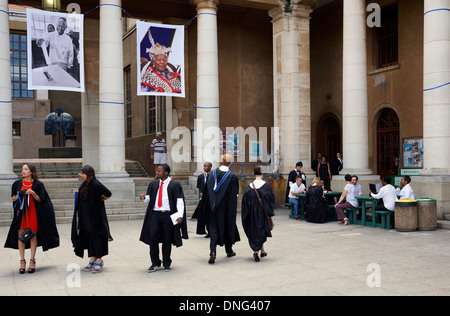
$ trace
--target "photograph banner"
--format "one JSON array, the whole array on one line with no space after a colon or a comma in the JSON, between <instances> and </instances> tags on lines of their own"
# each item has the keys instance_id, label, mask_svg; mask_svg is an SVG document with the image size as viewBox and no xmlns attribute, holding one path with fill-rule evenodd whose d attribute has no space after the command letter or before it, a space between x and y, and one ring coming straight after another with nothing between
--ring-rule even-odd
<instances>
[{"instance_id":1,"label":"photograph banner","mask_svg":"<svg viewBox=\"0 0 450 316\"><path fill-rule=\"evenodd\" d=\"M137 43L138 95L168 96L185 97L184 66L184 25L171 25L152 23L137 21Z\"/></svg>"},{"instance_id":2,"label":"photograph banner","mask_svg":"<svg viewBox=\"0 0 450 316\"><path fill-rule=\"evenodd\" d=\"M84 15L53 12L31 9L27 9L27 45L28 67L29 71L28 76L28 90L59 90L81 92L85 92L84 81L84 60L83 37L83 27Z\"/></svg>"}]
</instances>

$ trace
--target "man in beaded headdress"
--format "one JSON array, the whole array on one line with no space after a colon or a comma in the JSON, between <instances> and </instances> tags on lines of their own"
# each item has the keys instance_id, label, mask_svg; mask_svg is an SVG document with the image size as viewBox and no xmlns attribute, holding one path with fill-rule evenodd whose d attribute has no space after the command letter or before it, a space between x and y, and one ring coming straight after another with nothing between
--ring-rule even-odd
<instances>
[{"instance_id":1,"label":"man in beaded headdress","mask_svg":"<svg viewBox=\"0 0 450 316\"><path fill-rule=\"evenodd\" d=\"M171 48L154 41L152 34L152 27L148 30L148 34L151 45L152 46L145 51L149 54L150 61L145 58L141 58L141 92L156 92L181 93L182 88L180 70L168 62L168 57L171 52ZM171 30L174 32L166 38L167 46L171 45L175 30Z\"/></svg>"}]
</instances>

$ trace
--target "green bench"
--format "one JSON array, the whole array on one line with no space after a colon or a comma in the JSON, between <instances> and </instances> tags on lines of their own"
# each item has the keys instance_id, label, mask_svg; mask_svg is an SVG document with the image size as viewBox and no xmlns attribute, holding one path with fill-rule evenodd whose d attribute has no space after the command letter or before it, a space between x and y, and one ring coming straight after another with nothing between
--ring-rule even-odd
<instances>
[{"instance_id":1,"label":"green bench","mask_svg":"<svg viewBox=\"0 0 450 316\"><path fill-rule=\"evenodd\" d=\"M375 211L376 215L381 217L381 219L380 223L377 223L377 227L380 227L386 229L392 229L391 218L394 213L395 212L387 211Z\"/></svg>"}]
</instances>

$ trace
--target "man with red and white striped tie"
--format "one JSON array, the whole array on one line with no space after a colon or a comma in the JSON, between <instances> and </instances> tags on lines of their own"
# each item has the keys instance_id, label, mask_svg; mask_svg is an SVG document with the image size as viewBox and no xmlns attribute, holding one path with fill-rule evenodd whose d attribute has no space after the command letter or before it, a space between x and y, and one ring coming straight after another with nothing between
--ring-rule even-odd
<instances>
[{"instance_id":1,"label":"man with red and white striped tie","mask_svg":"<svg viewBox=\"0 0 450 316\"><path fill-rule=\"evenodd\" d=\"M172 244L178 247L182 246L182 239L188 239L186 220L186 210L183 190L181 185L176 181L170 178L170 168L166 163L157 167L157 179L151 182L148 187L146 194L141 194L140 199L148 203L147 209L140 238L141 241L150 246L150 256L152 264L147 272L155 272L163 263L164 271L170 271L172 261L170 257L171 255ZM159 256L159 243L162 243L162 262Z\"/></svg>"}]
</instances>

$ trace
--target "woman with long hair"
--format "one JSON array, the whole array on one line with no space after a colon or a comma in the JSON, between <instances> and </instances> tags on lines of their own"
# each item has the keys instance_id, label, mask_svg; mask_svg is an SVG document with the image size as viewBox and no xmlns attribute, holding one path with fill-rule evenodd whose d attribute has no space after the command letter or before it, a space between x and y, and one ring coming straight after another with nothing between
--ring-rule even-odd
<instances>
[{"instance_id":1,"label":"woman with long hair","mask_svg":"<svg viewBox=\"0 0 450 316\"><path fill-rule=\"evenodd\" d=\"M30 164L23 164L22 169L22 178L13 183L11 193L14 211L12 224L5 244L5 248L19 249L20 259L20 264L19 273L24 275L26 267L25 249L30 247L31 253L30 262L28 272L34 274L36 267L36 251L38 246L42 246L43 252L59 246L59 238L53 205L43 184L39 179L35 166ZM36 235L26 244L19 240L19 236L25 232L29 227Z\"/></svg>"},{"instance_id":2,"label":"woman with long hair","mask_svg":"<svg viewBox=\"0 0 450 316\"><path fill-rule=\"evenodd\" d=\"M76 195L74 216L72 224L72 241L75 254L83 259L85 249L87 249L90 259L88 264L83 271L98 273L103 272L103 257L108 254L108 241L112 240L109 228L104 201L110 198L112 194L95 176L95 171L92 166L86 165L80 171L80 176L83 181L78 190Z\"/></svg>"}]
</instances>

